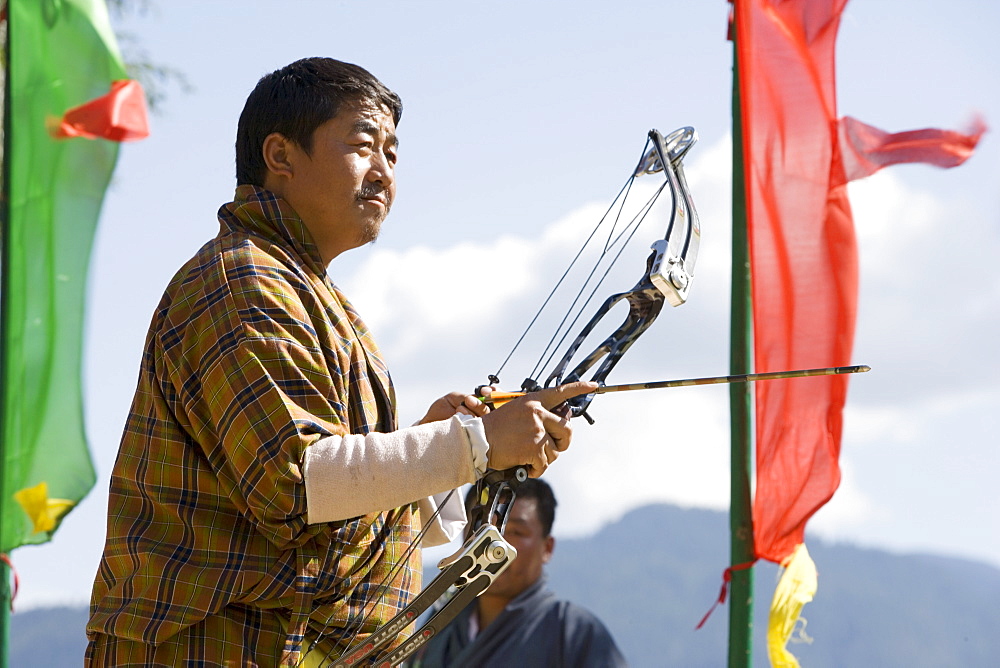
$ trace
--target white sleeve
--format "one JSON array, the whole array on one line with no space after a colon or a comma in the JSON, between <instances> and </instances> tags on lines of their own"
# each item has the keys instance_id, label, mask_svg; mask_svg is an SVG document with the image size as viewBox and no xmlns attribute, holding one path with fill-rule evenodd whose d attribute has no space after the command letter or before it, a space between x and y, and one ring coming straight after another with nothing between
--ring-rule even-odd
<instances>
[{"instance_id":1,"label":"white sleeve","mask_svg":"<svg viewBox=\"0 0 1000 668\"><path fill-rule=\"evenodd\" d=\"M438 511L437 516L427 531L422 542L423 547L430 547L446 544L450 542L460 535L468 520L466 512L462 490L456 489L426 497L419 502L419 511L422 523L426 523Z\"/></svg>"},{"instance_id":2,"label":"white sleeve","mask_svg":"<svg viewBox=\"0 0 1000 668\"><path fill-rule=\"evenodd\" d=\"M413 426L390 433L372 433L365 435L328 436L306 448L303 465L307 502L307 522L314 523L336 521L402 506L473 482L485 472L488 447L481 419L457 414L448 420ZM464 506L460 514L464 522ZM442 525L441 530L450 533Z\"/></svg>"}]
</instances>

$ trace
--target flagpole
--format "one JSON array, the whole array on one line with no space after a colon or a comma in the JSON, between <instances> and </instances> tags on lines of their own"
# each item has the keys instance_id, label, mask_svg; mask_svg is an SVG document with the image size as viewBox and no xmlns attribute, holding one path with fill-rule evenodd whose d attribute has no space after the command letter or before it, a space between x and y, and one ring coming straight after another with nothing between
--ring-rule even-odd
<instances>
[{"instance_id":1,"label":"flagpole","mask_svg":"<svg viewBox=\"0 0 1000 668\"><path fill-rule=\"evenodd\" d=\"M9 1L0 2L7 15L4 45L4 75L2 112L3 116L2 127L3 132L2 147L3 152L0 177L0 263L0 435L4 432L2 426L6 418L6 370L9 252L11 149L11 47L11 13ZM10 586L11 574L6 562L0 560L0 668L7 668L12 597ZM3 538L3 505L7 497L6 482L6 444L0 437L0 542Z\"/></svg>"},{"instance_id":2,"label":"flagpole","mask_svg":"<svg viewBox=\"0 0 1000 668\"><path fill-rule=\"evenodd\" d=\"M732 248L730 374L749 374L752 369L752 299L750 289L750 263L748 247L742 124L736 23L740 5L738 1L733 3L732 43L733 49L732 126ZM751 494L752 449L751 430L751 386L747 383L730 384L731 459L730 546L730 566L744 564L753 561L753 540ZM752 636L753 568L733 570L730 590L728 658L728 668L747 668L752 665Z\"/></svg>"}]
</instances>

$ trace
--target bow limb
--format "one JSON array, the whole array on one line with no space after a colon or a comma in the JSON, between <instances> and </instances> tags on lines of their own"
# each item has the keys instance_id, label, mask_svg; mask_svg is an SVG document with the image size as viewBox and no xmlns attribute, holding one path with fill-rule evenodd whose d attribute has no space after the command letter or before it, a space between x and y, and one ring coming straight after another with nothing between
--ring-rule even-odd
<instances>
[{"instance_id":1,"label":"bow limb","mask_svg":"<svg viewBox=\"0 0 1000 668\"><path fill-rule=\"evenodd\" d=\"M648 276L672 306L679 306L686 301L694 273L700 241L700 221L687 183L682 160L697 140L697 134L693 128L685 127L674 131L665 138L655 129L650 131L649 137L661 165L666 164L669 168L662 169L671 192L673 205L665 237L652 245L653 252L652 263L648 268Z\"/></svg>"},{"instance_id":2,"label":"bow limb","mask_svg":"<svg viewBox=\"0 0 1000 668\"><path fill-rule=\"evenodd\" d=\"M407 605L397 613L395 617L358 643L351 642L347 650L331 664L337 668L367 665L398 666L438 632L470 602L484 591L510 564L516 556L516 549L502 537L507 516L513 504L517 487L529 477L526 467L515 467L504 471L491 470L475 484L468 506L467 537L460 550L438 562L439 574ZM390 650L392 643L442 597L454 591L453 595L399 647Z\"/></svg>"},{"instance_id":3,"label":"bow limb","mask_svg":"<svg viewBox=\"0 0 1000 668\"><path fill-rule=\"evenodd\" d=\"M571 343L562 357L545 379L544 386L579 380L596 365L596 369L589 380L603 384L608 375L629 348L648 328L659 314L665 301L674 307L686 302L692 281L700 240L700 224L685 176L682 160L698 138L693 128L685 127L672 132L665 138L655 129L648 133L649 150L645 151L631 178L660 173L664 174L664 182L643 208L642 217L651 209L664 189L670 189L671 207L665 236L652 244L652 252L647 260L645 273L632 289L609 297ZM629 310L624 322L570 371L569 366L587 338L617 303L623 300L628 302ZM594 394L574 398L568 402L574 416L583 416L589 421L593 421L586 412ZM530 377L521 385L524 391L533 391L543 387Z\"/></svg>"}]
</instances>

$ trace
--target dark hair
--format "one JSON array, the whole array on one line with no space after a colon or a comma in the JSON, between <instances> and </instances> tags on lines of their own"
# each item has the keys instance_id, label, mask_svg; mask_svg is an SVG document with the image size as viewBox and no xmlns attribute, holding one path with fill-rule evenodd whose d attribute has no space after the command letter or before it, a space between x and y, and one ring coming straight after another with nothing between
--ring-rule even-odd
<instances>
[{"instance_id":1,"label":"dark hair","mask_svg":"<svg viewBox=\"0 0 1000 668\"><path fill-rule=\"evenodd\" d=\"M267 171L262 154L263 142L269 134L276 132L297 143L307 154L311 151L313 133L318 126L335 117L344 102L368 101L386 106L398 125L403 110L400 98L366 70L359 66L328 58L314 57L297 61L262 77L248 97L238 123L236 143L236 177L238 185L249 184L262 187Z\"/></svg>"},{"instance_id":2,"label":"dark hair","mask_svg":"<svg viewBox=\"0 0 1000 668\"><path fill-rule=\"evenodd\" d=\"M518 486L515 491L515 499L535 499L538 517L541 523L544 537L548 537L551 533L555 517L555 511L557 504L554 494L549 484L539 478L530 478Z\"/></svg>"}]
</instances>

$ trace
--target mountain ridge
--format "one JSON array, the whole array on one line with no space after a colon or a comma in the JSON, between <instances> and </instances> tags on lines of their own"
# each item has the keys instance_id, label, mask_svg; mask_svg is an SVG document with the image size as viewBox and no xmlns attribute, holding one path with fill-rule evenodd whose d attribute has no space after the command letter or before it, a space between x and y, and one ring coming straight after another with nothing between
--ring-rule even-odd
<instances>
[{"instance_id":1,"label":"mountain ridge","mask_svg":"<svg viewBox=\"0 0 1000 668\"><path fill-rule=\"evenodd\" d=\"M1000 568L971 559L924 553L903 554L842 543L830 543L809 535L807 543L820 575L816 599L803 609L811 644L794 643L789 646L805 668L838 668L860 666L920 668L1000 666L1000 634L995 633L1000 614ZM608 625L631 666L696 668L726 666L729 605L718 607L701 630L693 628L717 599L728 557L728 517L725 512L652 503L632 510L587 537L560 538L547 570L550 587L560 595L592 610ZM11 616L10 667L79 666L86 644L84 630L88 614L85 606L34 608ZM768 666L765 644L766 614L779 570L773 563L759 563L755 568L753 666Z\"/></svg>"}]
</instances>

